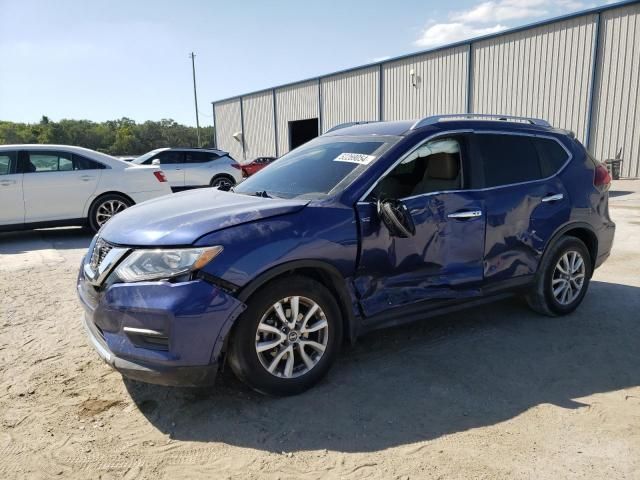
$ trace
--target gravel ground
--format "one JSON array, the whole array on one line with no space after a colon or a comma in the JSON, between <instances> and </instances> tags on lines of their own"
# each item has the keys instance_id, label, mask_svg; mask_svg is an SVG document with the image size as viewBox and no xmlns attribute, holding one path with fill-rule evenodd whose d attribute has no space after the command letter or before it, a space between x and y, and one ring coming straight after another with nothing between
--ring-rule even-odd
<instances>
[{"instance_id":1,"label":"gravel ground","mask_svg":"<svg viewBox=\"0 0 640 480\"><path fill-rule=\"evenodd\" d=\"M173 389L127 382L104 364L87 344L80 323L81 309L75 295L75 276L90 237L76 228L0 234L0 478L198 478L513 478L557 478L619 479L640 477L640 181L618 181L612 192L611 210L618 227L612 258L596 272L587 297L577 312L562 319L539 317L516 299L365 336L353 347L346 347L325 382L303 395L279 400L253 394L226 372L211 391Z\"/></svg>"}]
</instances>

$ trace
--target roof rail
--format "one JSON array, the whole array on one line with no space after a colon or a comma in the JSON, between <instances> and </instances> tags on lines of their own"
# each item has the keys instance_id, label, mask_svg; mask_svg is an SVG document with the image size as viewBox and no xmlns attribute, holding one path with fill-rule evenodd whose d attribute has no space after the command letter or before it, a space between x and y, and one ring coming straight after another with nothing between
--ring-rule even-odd
<instances>
[{"instance_id":1,"label":"roof rail","mask_svg":"<svg viewBox=\"0 0 640 480\"><path fill-rule=\"evenodd\" d=\"M443 120L452 120L457 118L464 119L483 119L503 121L509 121L529 123L533 125L550 127L551 125L545 120L535 118L506 115L480 114L467 113L459 114L438 115L426 117L418 121L412 125L411 130L412 130L437 123Z\"/></svg>"},{"instance_id":2,"label":"roof rail","mask_svg":"<svg viewBox=\"0 0 640 480\"><path fill-rule=\"evenodd\" d=\"M326 131L325 134L330 132L349 127L356 125L373 123L377 123L379 121L355 121L351 122L347 122L340 124L337 125Z\"/></svg>"}]
</instances>

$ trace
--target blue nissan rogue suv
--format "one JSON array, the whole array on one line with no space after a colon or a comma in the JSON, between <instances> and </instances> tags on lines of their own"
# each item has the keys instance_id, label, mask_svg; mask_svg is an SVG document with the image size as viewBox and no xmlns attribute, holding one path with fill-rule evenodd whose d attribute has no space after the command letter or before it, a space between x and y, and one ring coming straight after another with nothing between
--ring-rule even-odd
<instances>
[{"instance_id":1,"label":"blue nissan rogue suv","mask_svg":"<svg viewBox=\"0 0 640 480\"><path fill-rule=\"evenodd\" d=\"M570 133L536 119L467 115L428 117L416 122L378 122L341 125L291 152L229 191L203 189L159 198L128 209L108 221L92 242L80 270L76 289L85 308L84 325L92 344L105 361L129 378L167 385L201 385L210 383L225 360L237 376L257 391L277 395L297 394L313 385L327 372L342 343L369 330L419 319L520 293L535 311L552 316L573 312L584 298L593 272L610 254L615 227L608 214L609 174Z\"/></svg>"}]
</instances>

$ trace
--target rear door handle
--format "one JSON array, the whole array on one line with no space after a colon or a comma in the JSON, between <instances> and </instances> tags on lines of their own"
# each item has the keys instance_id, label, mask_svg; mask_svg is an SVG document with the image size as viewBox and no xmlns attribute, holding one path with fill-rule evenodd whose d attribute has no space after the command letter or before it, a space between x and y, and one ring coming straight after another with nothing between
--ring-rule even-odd
<instances>
[{"instance_id":1,"label":"rear door handle","mask_svg":"<svg viewBox=\"0 0 640 480\"><path fill-rule=\"evenodd\" d=\"M481 217L482 215L482 211L478 210L471 210L469 211L462 211L449 214L448 213L448 218L459 219L465 219Z\"/></svg>"},{"instance_id":2,"label":"rear door handle","mask_svg":"<svg viewBox=\"0 0 640 480\"><path fill-rule=\"evenodd\" d=\"M80 177L82 181L86 181L84 182L91 180L95 178L96 177L88 175L84 175Z\"/></svg>"},{"instance_id":3,"label":"rear door handle","mask_svg":"<svg viewBox=\"0 0 640 480\"><path fill-rule=\"evenodd\" d=\"M546 203L547 202L553 202L561 200L564 198L564 195L561 193L557 194L553 194L543 197L541 201Z\"/></svg>"}]
</instances>

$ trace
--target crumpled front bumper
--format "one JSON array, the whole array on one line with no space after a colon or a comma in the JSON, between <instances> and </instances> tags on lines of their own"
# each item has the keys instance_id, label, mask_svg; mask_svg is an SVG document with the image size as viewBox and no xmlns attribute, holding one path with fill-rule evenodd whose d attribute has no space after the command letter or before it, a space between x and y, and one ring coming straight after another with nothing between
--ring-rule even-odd
<instances>
[{"instance_id":1,"label":"crumpled front bumper","mask_svg":"<svg viewBox=\"0 0 640 480\"><path fill-rule=\"evenodd\" d=\"M81 270L77 284L78 295L85 310L84 327L91 344L103 360L127 377L137 380L164 385L185 386L207 385L213 383L218 367L218 361L225 338L236 318L246 308L244 304L225 291L203 280L196 280L178 283L156 282L123 283L111 285L103 291L96 289L85 277Z\"/></svg>"}]
</instances>

